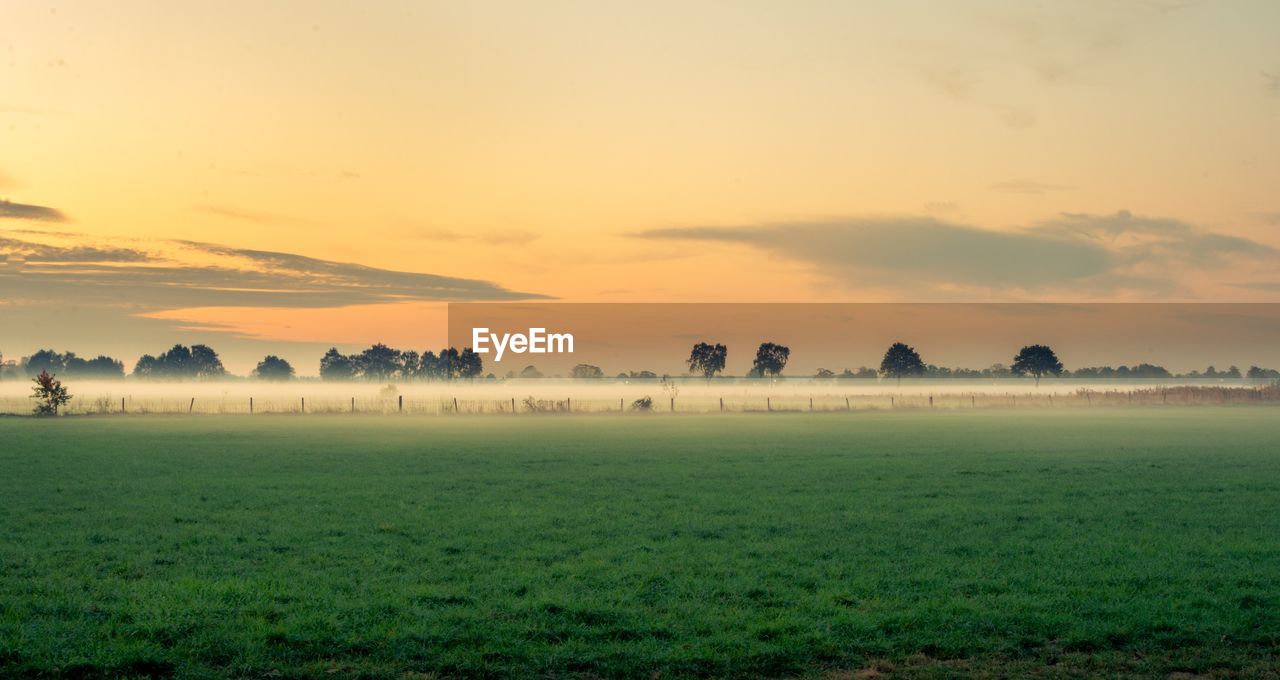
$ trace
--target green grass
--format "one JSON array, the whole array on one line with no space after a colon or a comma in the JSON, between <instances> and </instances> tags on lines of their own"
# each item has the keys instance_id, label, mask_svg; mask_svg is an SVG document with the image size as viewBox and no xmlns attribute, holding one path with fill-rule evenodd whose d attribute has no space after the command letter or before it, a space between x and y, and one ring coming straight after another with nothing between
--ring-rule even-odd
<instances>
[{"instance_id":1,"label":"green grass","mask_svg":"<svg viewBox=\"0 0 1280 680\"><path fill-rule=\"evenodd\" d=\"M884 413L702 417L200 417L0 419L0 676L369 677L475 676L816 676L894 671L907 675L1161 676L1176 672L1256 677L1280 672L1280 416L1270 407L1053 412Z\"/></svg>"}]
</instances>

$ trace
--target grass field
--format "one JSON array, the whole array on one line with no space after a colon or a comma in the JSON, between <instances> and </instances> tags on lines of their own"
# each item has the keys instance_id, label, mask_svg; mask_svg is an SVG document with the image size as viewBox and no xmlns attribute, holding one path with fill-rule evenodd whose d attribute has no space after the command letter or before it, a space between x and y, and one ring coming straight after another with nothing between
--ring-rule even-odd
<instances>
[{"instance_id":1,"label":"grass field","mask_svg":"<svg viewBox=\"0 0 1280 680\"><path fill-rule=\"evenodd\" d=\"M1280 674L1280 416L1269 406L1129 409L754 415L415 419L380 416L0 419L0 676L365 677L499 676L670 677L703 676L1130 676Z\"/></svg>"}]
</instances>

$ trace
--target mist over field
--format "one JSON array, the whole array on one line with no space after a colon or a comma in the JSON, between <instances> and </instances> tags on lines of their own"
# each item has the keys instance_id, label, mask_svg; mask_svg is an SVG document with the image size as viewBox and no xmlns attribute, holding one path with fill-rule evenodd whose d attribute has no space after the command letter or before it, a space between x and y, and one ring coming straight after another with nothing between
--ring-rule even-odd
<instances>
[{"instance_id":1,"label":"mist over field","mask_svg":"<svg viewBox=\"0 0 1280 680\"><path fill-rule=\"evenodd\" d=\"M788 378L775 381L732 379L703 380L687 377L664 383L658 380L615 380L527 379L405 383L231 380L176 382L133 380L66 382L75 399L63 411L67 414L247 414L253 399L253 413L403 413L421 415L548 412L600 413L605 412L636 412L635 401L649 397L652 412L707 413L725 411L830 411L911 407L964 408L1002 406L1124 405L1133 402L1127 394L1185 386L1234 388L1257 387L1248 381L1183 379L1090 381L1073 379L1043 380L1037 388L1031 379L989 380L903 380L900 386L892 380L818 380L810 378ZM30 414L33 404L29 380L0 381L0 414Z\"/></svg>"}]
</instances>

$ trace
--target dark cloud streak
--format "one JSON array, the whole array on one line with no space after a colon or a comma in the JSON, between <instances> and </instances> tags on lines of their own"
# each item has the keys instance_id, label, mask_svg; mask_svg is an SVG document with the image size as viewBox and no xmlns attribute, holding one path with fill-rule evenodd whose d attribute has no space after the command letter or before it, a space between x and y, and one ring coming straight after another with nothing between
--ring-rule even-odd
<instances>
[{"instance_id":1,"label":"dark cloud streak","mask_svg":"<svg viewBox=\"0 0 1280 680\"><path fill-rule=\"evenodd\" d=\"M335 262L288 253L234 248L195 242L171 242L183 248L225 259L215 264L186 264L168 257L125 248L105 248L76 243L63 246L0 237L0 269L0 286L12 300L52 303L110 303L146 310L207 306L318 308L404 301L461 301L538 299L546 296L509 290L488 281L382 269L351 263Z\"/></svg>"},{"instance_id":2,"label":"dark cloud streak","mask_svg":"<svg viewBox=\"0 0 1280 680\"><path fill-rule=\"evenodd\" d=\"M869 286L940 292L964 289L1043 291L1062 290L1104 292L1127 288L1153 294L1177 293L1182 272L1222 269L1241 264L1272 266L1280 262L1280 250L1253 240L1204 230L1177 220L1139 216L1122 210L1110 215L1070 213L1015 231L992 231L926 217L789 222L752 226L651 229L634 235L641 238L741 244L783 258L804 263L852 287Z\"/></svg>"},{"instance_id":3,"label":"dark cloud streak","mask_svg":"<svg viewBox=\"0 0 1280 680\"><path fill-rule=\"evenodd\" d=\"M929 218L896 218L784 223L753 227L703 227L649 230L638 235L643 238L719 241L753 246L786 257L810 263L852 284L906 280L936 284L955 282L986 286L1041 287L1108 272L1111 268L1110 253L1097 245L1045 235L998 232L978 229Z\"/></svg>"},{"instance_id":4,"label":"dark cloud streak","mask_svg":"<svg viewBox=\"0 0 1280 680\"><path fill-rule=\"evenodd\" d=\"M0 204L0 219L16 219L49 222L65 222L68 218L61 212L53 208L43 206L24 204L3 200Z\"/></svg>"}]
</instances>

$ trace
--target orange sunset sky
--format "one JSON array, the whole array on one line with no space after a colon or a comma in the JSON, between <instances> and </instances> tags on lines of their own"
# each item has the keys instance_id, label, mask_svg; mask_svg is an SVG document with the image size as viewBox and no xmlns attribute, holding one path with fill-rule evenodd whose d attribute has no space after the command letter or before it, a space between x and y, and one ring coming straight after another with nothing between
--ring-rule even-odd
<instances>
[{"instance_id":1,"label":"orange sunset sky","mask_svg":"<svg viewBox=\"0 0 1280 680\"><path fill-rule=\"evenodd\" d=\"M312 373L316 348L385 342L424 349L444 342L443 305L449 300L688 301L1280 301L1280 4L1271 0L1027 0L808 2L51 2L2 0L0 21L0 351L11 358L45 346L132 358L179 341L214 344L242 372L268 347Z\"/></svg>"}]
</instances>

